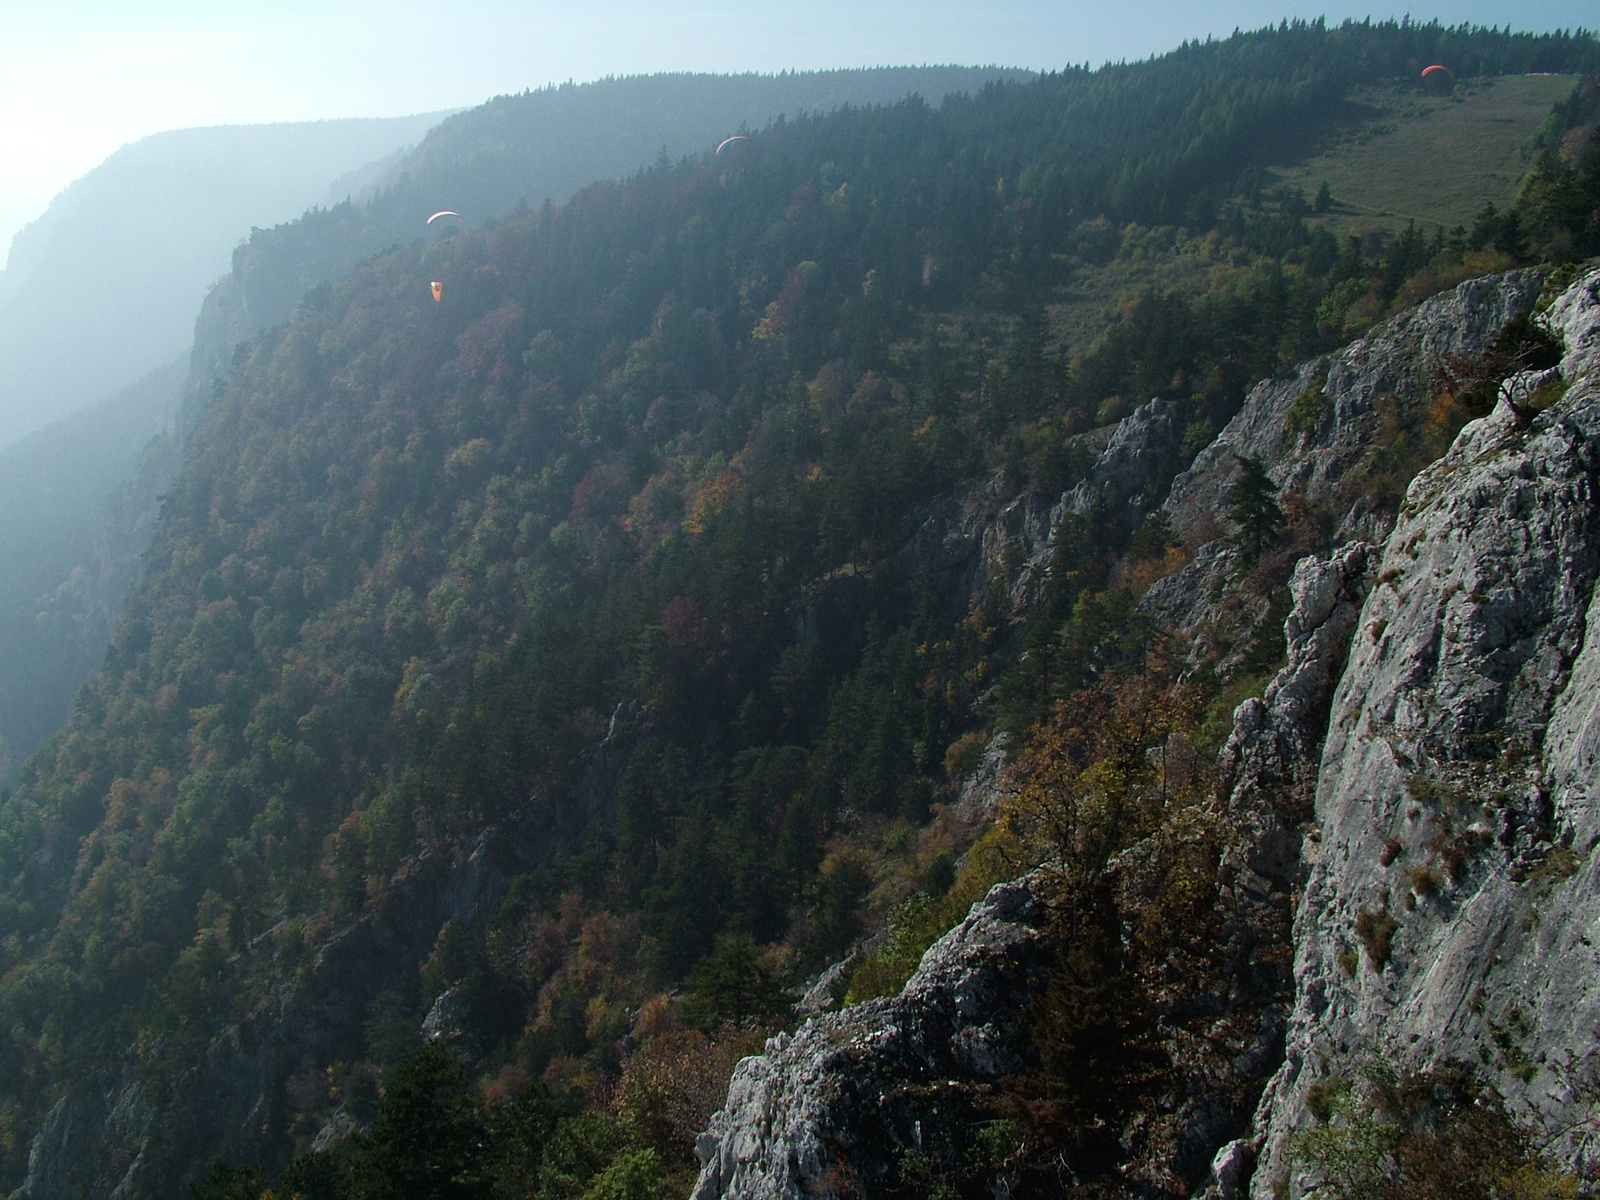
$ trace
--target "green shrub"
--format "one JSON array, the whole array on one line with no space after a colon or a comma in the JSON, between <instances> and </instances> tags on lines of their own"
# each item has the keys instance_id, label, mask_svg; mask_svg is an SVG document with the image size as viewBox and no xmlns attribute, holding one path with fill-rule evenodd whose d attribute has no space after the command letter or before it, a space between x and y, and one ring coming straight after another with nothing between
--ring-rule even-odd
<instances>
[{"instance_id":1,"label":"green shrub","mask_svg":"<svg viewBox=\"0 0 1600 1200\"><path fill-rule=\"evenodd\" d=\"M582 1200L658 1200L668 1194L669 1176L658 1153L652 1146L639 1150L623 1153L593 1178L582 1195Z\"/></svg>"},{"instance_id":2,"label":"green shrub","mask_svg":"<svg viewBox=\"0 0 1600 1200\"><path fill-rule=\"evenodd\" d=\"M1321 430L1332 410L1332 403L1325 391L1327 377L1325 369L1317 374L1306 389L1299 394L1291 404L1285 416L1285 429L1287 433L1302 440L1312 437Z\"/></svg>"}]
</instances>

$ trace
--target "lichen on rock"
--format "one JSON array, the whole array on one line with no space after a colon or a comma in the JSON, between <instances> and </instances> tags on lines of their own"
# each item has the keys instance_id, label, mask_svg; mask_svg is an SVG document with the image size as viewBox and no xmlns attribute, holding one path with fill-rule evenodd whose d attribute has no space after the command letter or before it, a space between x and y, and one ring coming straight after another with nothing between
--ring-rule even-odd
<instances>
[{"instance_id":1,"label":"lichen on rock","mask_svg":"<svg viewBox=\"0 0 1600 1200\"><path fill-rule=\"evenodd\" d=\"M1381 555L1330 715L1314 802L1321 836L1296 921L1295 1004L1282 1068L1262 1104L1263 1156L1251 1188L1263 1200L1288 1181L1295 1195L1303 1182L1291 1152L1291 1132L1314 1121L1306 1101L1313 1086L1352 1074L1368 1056L1414 1072L1452 1061L1475 1063L1523 1121L1553 1132L1552 1149L1581 1170L1595 1154L1593 1122L1572 1080L1596 1069L1600 1007L1600 962L1589 936L1600 913L1594 805L1600 642L1593 592L1600 569L1600 391L1591 375L1565 375L1569 363L1588 371L1599 272L1590 272L1552 306L1548 320L1564 343L1564 397L1531 418L1506 400L1490 415L1465 427L1446 456L1417 476Z\"/></svg>"}]
</instances>

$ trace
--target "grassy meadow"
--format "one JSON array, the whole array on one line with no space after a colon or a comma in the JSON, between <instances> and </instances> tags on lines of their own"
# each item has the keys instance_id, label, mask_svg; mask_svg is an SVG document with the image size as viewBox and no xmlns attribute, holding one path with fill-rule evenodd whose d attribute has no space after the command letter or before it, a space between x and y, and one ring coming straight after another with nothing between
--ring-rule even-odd
<instances>
[{"instance_id":1,"label":"grassy meadow","mask_svg":"<svg viewBox=\"0 0 1600 1200\"><path fill-rule=\"evenodd\" d=\"M1487 201L1503 209L1512 203L1529 164L1531 145L1553 106L1571 93L1575 77L1564 75L1525 75L1463 81L1450 95L1434 97L1397 89L1372 89L1356 95L1352 121L1342 123L1317 156L1275 172L1282 181L1302 187L1310 198L1326 180L1336 205L1324 220L1337 235L1374 228L1400 228L1412 220L1425 227L1468 225Z\"/></svg>"}]
</instances>

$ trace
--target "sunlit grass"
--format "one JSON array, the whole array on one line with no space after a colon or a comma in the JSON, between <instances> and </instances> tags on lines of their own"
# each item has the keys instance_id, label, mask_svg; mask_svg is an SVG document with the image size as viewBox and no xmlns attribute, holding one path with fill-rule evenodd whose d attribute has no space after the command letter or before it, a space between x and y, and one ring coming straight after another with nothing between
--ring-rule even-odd
<instances>
[{"instance_id":1,"label":"sunlit grass","mask_svg":"<svg viewBox=\"0 0 1600 1200\"><path fill-rule=\"evenodd\" d=\"M1276 172L1283 181L1302 187L1309 199L1326 180L1336 204L1324 220L1336 234L1380 227L1396 229L1413 220L1424 227L1469 225L1487 201L1502 209L1512 202L1529 163L1532 144L1551 107L1570 94L1575 77L1529 75L1462 82L1450 96L1434 97L1397 89L1369 90L1353 97L1364 118L1344 126L1316 157Z\"/></svg>"}]
</instances>

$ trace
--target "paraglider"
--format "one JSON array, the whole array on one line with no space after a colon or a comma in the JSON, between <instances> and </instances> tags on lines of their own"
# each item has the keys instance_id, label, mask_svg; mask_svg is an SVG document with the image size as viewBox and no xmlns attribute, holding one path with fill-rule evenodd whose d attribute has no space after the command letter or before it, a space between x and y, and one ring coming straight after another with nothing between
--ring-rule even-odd
<instances>
[{"instance_id":1,"label":"paraglider","mask_svg":"<svg viewBox=\"0 0 1600 1200\"><path fill-rule=\"evenodd\" d=\"M460 220L460 214L450 210L441 210L428 217L425 224L430 225L439 218L446 217L455 217Z\"/></svg>"},{"instance_id":2,"label":"paraglider","mask_svg":"<svg viewBox=\"0 0 1600 1200\"><path fill-rule=\"evenodd\" d=\"M1454 88L1454 73L1446 66L1436 63L1423 68L1420 77L1420 83L1424 89L1438 95L1448 94Z\"/></svg>"},{"instance_id":3,"label":"paraglider","mask_svg":"<svg viewBox=\"0 0 1600 1200\"><path fill-rule=\"evenodd\" d=\"M442 295L443 285L441 281L432 281L430 285L432 296L436 303L442 301Z\"/></svg>"},{"instance_id":4,"label":"paraglider","mask_svg":"<svg viewBox=\"0 0 1600 1200\"><path fill-rule=\"evenodd\" d=\"M714 157L720 157L723 149L733 142L745 140L750 140L746 135L734 135L722 141L717 147L714 153Z\"/></svg>"}]
</instances>

